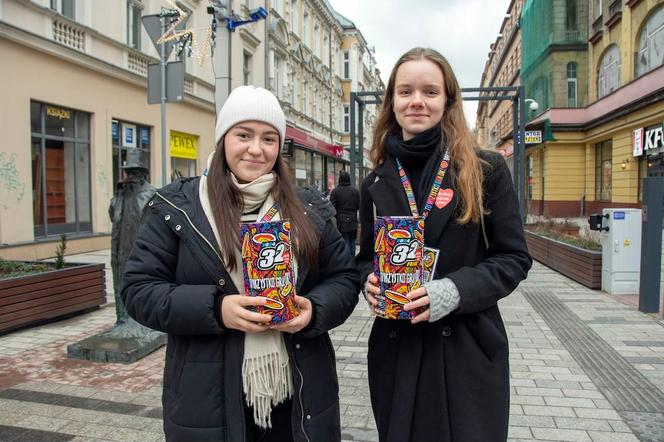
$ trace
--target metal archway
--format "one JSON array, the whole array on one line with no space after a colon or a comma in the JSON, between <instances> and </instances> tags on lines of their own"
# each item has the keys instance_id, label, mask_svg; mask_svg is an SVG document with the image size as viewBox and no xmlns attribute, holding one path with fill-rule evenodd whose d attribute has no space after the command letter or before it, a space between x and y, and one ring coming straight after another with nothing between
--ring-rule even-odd
<instances>
[{"instance_id":1,"label":"metal archway","mask_svg":"<svg viewBox=\"0 0 664 442\"><path fill-rule=\"evenodd\" d=\"M475 93L479 95L468 97L464 96L462 100L471 101L501 101L508 100L512 101L512 107L514 156L515 158L513 180L517 193L521 220L525 222L525 142L524 138L525 126L525 95L524 86L508 86L506 87L492 87L462 88L462 94ZM364 106L368 104L381 104L383 92L377 91L369 92L350 92L350 129L351 141L350 148L351 184L356 187L356 180L357 152L363 152L364 129L363 124ZM359 150L356 150L356 115L355 108L357 104L359 119L358 124ZM359 158L364 158L361 154Z\"/></svg>"}]
</instances>

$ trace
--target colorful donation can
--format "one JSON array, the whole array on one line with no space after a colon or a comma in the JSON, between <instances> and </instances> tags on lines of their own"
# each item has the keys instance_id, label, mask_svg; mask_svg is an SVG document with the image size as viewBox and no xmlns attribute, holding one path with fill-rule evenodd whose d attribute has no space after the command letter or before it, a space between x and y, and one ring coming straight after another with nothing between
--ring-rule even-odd
<instances>
[{"instance_id":1,"label":"colorful donation can","mask_svg":"<svg viewBox=\"0 0 664 442\"><path fill-rule=\"evenodd\" d=\"M379 281L381 293L378 297L378 306L375 310L377 316L389 319L412 319L423 310L421 309L406 311L402 307L410 301L405 295L421 286L422 282L423 232L425 220L421 217L377 217L374 226L374 236L375 246L374 269Z\"/></svg>"},{"instance_id":2,"label":"colorful donation can","mask_svg":"<svg viewBox=\"0 0 664 442\"><path fill-rule=\"evenodd\" d=\"M246 294L250 296L260 296L268 299L265 306L257 307L253 310L259 313L272 315L272 324L276 324L288 322L299 314L294 298L295 292L295 284L292 267L292 258L290 234L290 221L271 221L270 222L242 223L240 232L243 267Z\"/></svg>"}]
</instances>

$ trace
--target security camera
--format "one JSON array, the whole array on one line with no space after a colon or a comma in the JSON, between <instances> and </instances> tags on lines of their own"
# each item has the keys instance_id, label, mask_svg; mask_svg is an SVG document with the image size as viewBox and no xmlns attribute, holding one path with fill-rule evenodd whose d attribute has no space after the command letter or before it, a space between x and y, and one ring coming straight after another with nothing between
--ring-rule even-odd
<instances>
[{"instance_id":1,"label":"security camera","mask_svg":"<svg viewBox=\"0 0 664 442\"><path fill-rule=\"evenodd\" d=\"M255 21L262 19L265 19L268 15L268 14L267 10L263 7L259 7L250 11L250 18Z\"/></svg>"},{"instance_id":2,"label":"security camera","mask_svg":"<svg viewBox=\"0 0 664 442\"><path fill-rule=\"evenodd\" d=\"M530 110L534 112L538 110L539 106L539 105L536 101L532 101L529 106Z\"/></svg>"}]
</instances>

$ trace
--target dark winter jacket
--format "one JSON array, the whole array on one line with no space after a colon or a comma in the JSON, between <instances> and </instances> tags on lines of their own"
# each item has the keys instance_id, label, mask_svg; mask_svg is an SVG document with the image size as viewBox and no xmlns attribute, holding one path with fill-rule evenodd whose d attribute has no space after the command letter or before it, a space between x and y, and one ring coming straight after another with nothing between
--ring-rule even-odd
<instances>
[{"instance_id":1,"label":"dark winter jacket","mask_svg":"<svg viewBox=\"0 0 664 442\"><path fill-rule=\"evenodd\" d=\"M213 232L199 202L197 178L183 178L160 190L148 204L151 211L140 231L126 268L122 296L130 315L143 325L168 333L164 378L163 401L164 430L168 441L215 441L246 442L241 371L245 333L223 327L214 317L215 298L239 293L223 266ZM327 331L342 323L351 313L357 301L359 279L339 233L329 220L335 212L319 194L298 189L319 238L319 267L310 269L305 261L300 262L296 291L311 300L314 310L312 324L301 332L283 335L292 364L294 386L292 428L294 440L300 442L340 441L340 414L334 352Z\"/></svg>"},{"instance_id":2,"label":"dark winter jacket","mask_svg":"<svg viewBox=\"0 0 664 442\"><path fill-rule=\"evenodd\" d=\"M348 174L341 174L339 178L339 185L331 191L330 200L337 212L336 221L337 219L337 227L340 232L353 232L357 229L358 223L357 213L360 205L360 196L359 191L350 185L350 178Z\"/></svg>"},{"instance_id":3,"label":"dark winter jacket","mask_svg":"<svg viewBox=\"0 0 664 442\"><path fill-rule=\"evenodd\" d=\"M413 325L408 321L376 319L370 336L368 362L371 399L381 442L474 442L504 441L507 437L509 406L509 377L507 336L497 305L498 300L510 294L526 276L532 262L527 250L519 214L518 203L506 163L498 154L482 151L479 155L489 163L484 169L484 186L485 206L490 212L484 218L489 245L487 250L480 223L458 224L459 196L453 181L454 171L449 168L441 189L451 188L454 192L453 200L441 210L434 206L425 224L425 244L441 250L434 278L450 278L459 289L460 303L458 310L436 322ZM361 188L362 202L360 211L361 227L360 253L357 258L362 281L373 271L373 204L378 215L409 216L410 210L393 158L389 157L364 180Z\"/></svg>"}]
</instances>

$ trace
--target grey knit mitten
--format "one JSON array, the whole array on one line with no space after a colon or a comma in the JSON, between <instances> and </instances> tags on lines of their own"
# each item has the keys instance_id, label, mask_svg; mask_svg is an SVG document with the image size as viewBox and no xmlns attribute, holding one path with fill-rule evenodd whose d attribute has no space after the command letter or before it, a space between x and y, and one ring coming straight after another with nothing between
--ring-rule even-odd
<instances>
[{"instance_id":1,"label":"grey knit mitten","mask_svg":"<svg viewBox=\"0 0 664 442\"><path fill-rule=\"evenodd\" d=\"M430 313L429 322L434 322L446 316L450 313L458 308L460 301L460 297L458 289L452 280L448 278L435 280L425 283L424 286L429 297Z\"/></svg>"}]
</instances>

